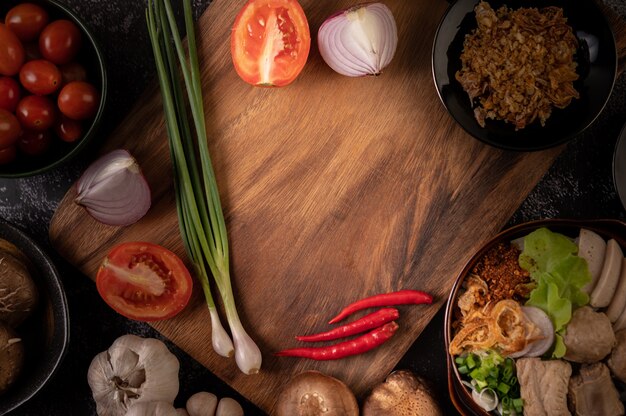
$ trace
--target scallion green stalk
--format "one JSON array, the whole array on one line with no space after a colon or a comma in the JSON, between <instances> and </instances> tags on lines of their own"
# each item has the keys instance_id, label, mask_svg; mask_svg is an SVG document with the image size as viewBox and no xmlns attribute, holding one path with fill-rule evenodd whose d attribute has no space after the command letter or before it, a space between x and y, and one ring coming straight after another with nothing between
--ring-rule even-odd
<instances>
[{"instance_id":1,"label":"scallion green stalk","mask_svg":"<svg viewBox=\"0 0 626 416\"><path fill-rule=\"evenodd\" d=\"M246 374L253 374L259 371L262 359L260 350L242 326L236 308L231 284L227 233L216 180L209 153L200 80L200 75L190 0L183 0L186 30L188 37L189 62L187 62L182 42L169 0L148 0L147 22L161 88L174 176L177 208L181 237L203 289L211 317L213 347L220 355L230 355L233 345L219 319L211 293L208 276L210 270L223 301L228 322L233 336L235 356L238 367ZM189 123L179 71L183 79L197 140L194 140ZM199 155L200 170L196 158L196 148Z\"/></svg>"}]
</instances>

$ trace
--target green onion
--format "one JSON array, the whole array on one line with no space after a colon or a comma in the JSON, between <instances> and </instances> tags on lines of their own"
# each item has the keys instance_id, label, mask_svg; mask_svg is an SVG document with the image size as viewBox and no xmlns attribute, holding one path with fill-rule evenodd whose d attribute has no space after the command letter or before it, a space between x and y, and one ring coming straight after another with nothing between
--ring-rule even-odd
<instances>
[{"instance_id":1,"label":"green onion","mask_svg":"<svg viewBox=\"0 0 626 416\"><path fill-rule=\"evenodd\" d=\"M458 367L458 370L460 374L468 374L469 372L469 370L467 366L465 365L461 365L463 366Z\"/></svg>"},{"instance_id":2,"label":"green onion","mask_svg":"<svg viewBox=\"0 0 626 416\"><path fill-rule=\"evenodd\" d=\"M473 355L471 354L469 355L468 356L466 361L469 369L472 369L476 367L477 363L475 360Z\"/></svg>"},{"instance_id":3,"label":"green onion","mask_svg":"<svg viewBox=\"0 0 626 416\"><path fill-rule=\"evenodd\" d=\"M498 384L497 389L500 392L505 395L509 392L510 388L510 386L502 382Z\"/></svg>"},{"instance_id":4,"label":"green onion","mask_svg":"<svg viewBox=\"0 0 626 416\"><path fill-rule=\"evenodd\" d=\"M236 309L230 277L228 238L216 180L209 154L194 27L190 0L183 0L186 33L188 37L189 63L186 58L181 37L178 31L170 0L149 0L146 16L161 89L172 163L174 172L175 192L181 237L200 281L211 317L213 347L218 354L228 356L232 354L233 344L222 326L211 293L208 274L209 270L223 301L228 322L233 336L235 356L238 367L246 374L253 374L259 371L262 359L260 350L243 328ZM196 140L192 134L188 119L187 105L191 111ZM180 73L185 84L183 90ZM199 167L195 154L199 154Z\"/></svg>"}]
</instances>

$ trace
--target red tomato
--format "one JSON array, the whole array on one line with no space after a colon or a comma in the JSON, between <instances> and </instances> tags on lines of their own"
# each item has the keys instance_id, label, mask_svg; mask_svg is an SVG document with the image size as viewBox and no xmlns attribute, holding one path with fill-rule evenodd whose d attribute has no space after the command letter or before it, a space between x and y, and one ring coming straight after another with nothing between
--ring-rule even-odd
<instances>
[{"instance_id":1,"label":"red tomato","mask_svg":"<svg viewBox=\"0 0 626 416\"><path fill-rule=\"evenodd\" d=\"M16 112L17 117L23 128L35 131L44 131L50 129L54 123L56 114L54 105L52 101L46 97L31 95L23 98L18 104Z\"/></svg>"},{"instance_id":2,"label":"red tomato","mask_svg":"<svg viewBox=\"0 0 626 416\"><path fill-rule=\"evenodd\" d=\"M98 92L94 86L86 82L79 81L75 81L69 83L63 87L58 97L57 103L60 110L65 116L74 120L82 120L94 117L98 110L100 97Z\"/></svg>"},{"instance_id":3,"label":"red tomato","mask_svg":"<svg viewBox=\"0 0 626 416\"><path fill-rule=\"evenodd\" d=\"M22 41L29 41L37 38L43 29L47 25L49 18L48 13L40 6L30 3L22 3L12 8L7 14L5 19L5 23L10 30Z\"/></svg>"},{"instance_id":4,"label":"red tomato","mask_svg":"<svg viewBox=\"0 0 626 416\"><path fill-rule=\"evenodd\" d=\"M82 126L80 122L75 120L70 119L64 116L62 116L55 125L55 132L58 137L62 140L68 142L73 142L79 139L82 135Z\"/></svg>"},{"instance_id":5,"label":"red tomato","mask_svg":"<svg viewBox=\"0 0 626 416\"><path fill-rule=\"evenodd\" d=\"M0 149L0 165L7 164L15 160L17 155L17 153L15 145L14 145Z\"/></svg>"},{"instance_id":6,"label":"red tomato","mask_svg":"<svg viewBox=\"0 0 626 416\"><path fill-rule=\"evenodd\" d=\"M0 76L0 108L12 112L14 112L21 96L19 84L12 78L8 77Z\"/></svg>"},{"instance_id":7,"label":"red tomato","mask_svg":"<svg viewBox=\"0 0 626 416\"><path fill-rule=\"evenodd\" d=\"M51 142L51 135L49 131L45 131L41 132L25 130L20 136L17 145L21 152L29 156L38 156L43 154L49 149Z\"/></svg>"},{"instance_id":8,"label":"red tomato","mask_svg":"<svg viewBox=\"0 0 626 416\"><path fill-rule=\"evenodd\" d=\"M188 304L192 291L192 280L189 272L181 260L175 254L161 246L145 242L129 242L115 246L109 253L98 270L96 279L97 289L104 301L117 312L128 318L143 321L152 321L170 318L180 312Z\"/></svg>"},{"instance_id":9,"label":"red tomato","mask_svg":"<svg viewBox=\"0 0 626 416\"><path fill-rule=\"evenodd\" d=\"M45 60L33 60L24 64L20 70L19 75L20 81L23 87L30 92L37 95L47 95L56 91L60 86L62 78L61 72L57 66L50 62Z\"/></svg>"},{"instance_id":10,"label":"red tomato","mask_svg":"<svg viewBox=\"0 0 626 416\"><path fill-rule=\"evenodd\" d=\"M60 68L62 75L62 85L65 85L70 82L75 81L87 81L87 74L86 70L82 64L76 62L72 62L67 64L60 66Z\"/></svg>"},{"instance_id":11,"label":"red tomato","mask_svg":"<svg viewBox=\"0 0 626 416\"><path fill-rule=\"evenodd\" d=\"M235 21L231 36L231 54L236 71L243 80L253 85L260 86L283 86L292 82L299 74L305 65L310 47L310 34L307 19L299 3L295 0L250 0L240 11Z\"/></svg>"},{"instance_id":12,"label":"red tomato","mask_svg":"<svg viewBox=\"0 0 626 416\"><path fill-rule=\"evenodd\" d=\"M14 144L18 138L20 134L21 130L20 124L15 116L10 112L4 109L0 109L0 148L5 148L10 146Z\"/></svg>"},{"instance_id":13,"label":"red tomato","mask_svg":"<svg viewBox=\"0 0 626 416\"><path fill-rule=\"evenodd\" d=\"M72 22L68 20L56 20L47 25L43 30L39 39L39 48L44 58L58 65L69 63L75 58L80 48L82 42L80 29Z\"/></svg>"},{"instance_id":14,"label":"red tomato","mask_svg":"<svg viewBox=\"0 0 626 416\"><path fill-rule=\"evenodd\" d=\"M25 57L24 49L20 41L15 34L12 33L4 24L0 23L0 74L11 76L17 74L24 61Z\"/></svg>"}]
</instances>

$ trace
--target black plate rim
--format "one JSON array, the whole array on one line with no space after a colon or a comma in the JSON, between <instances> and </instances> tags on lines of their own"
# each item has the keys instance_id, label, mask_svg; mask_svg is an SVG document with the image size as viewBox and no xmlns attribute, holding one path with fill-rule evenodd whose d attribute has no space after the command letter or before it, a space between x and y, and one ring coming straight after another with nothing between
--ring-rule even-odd
<instances>
[{"instance_id":1,"label":"black plate rim","mask_svg":"<svg viewBox=\"0 0 626 416\"><path fill-rule=\"evenodd\" d=\"M618 156L621 152L626 155L626 123L620 133L616 142L613 157L613 177L614 187L624 209L626 209L626 175L622 175L624 179L619 179L618 170L621 170L625 174L626 174L626 164L622 165L620 164Z\"/></svg>"}]
</instances>

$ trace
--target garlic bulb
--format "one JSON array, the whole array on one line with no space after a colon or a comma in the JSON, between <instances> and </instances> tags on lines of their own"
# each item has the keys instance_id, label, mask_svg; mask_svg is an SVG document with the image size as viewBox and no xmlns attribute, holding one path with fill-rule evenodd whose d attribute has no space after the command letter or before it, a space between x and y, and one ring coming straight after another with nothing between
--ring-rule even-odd
<instances>
[{"instance_id":1,"label":"garlic bulb","mask_svg":"<svg viewBox=\"0 0 626 416\"><path fill-rule=\"evenodd\" d=\"M97 355L93 360L88 371L88 382L97 406L97 414L101 416L125 416L127 411L134 403L158 401L162 401L172 404L179 390L178 372L179 368L179 361L168 349L163 342L155 339L138 337L133 335L125 335L115 340L108 350Z\"/></svg>"},{"instance_id":2,"label":"garlic bulb","mask_svg":"<svg viewBox=\"0 0 626 416\"><path fill-rule=\"evenodd\" d=\"M135 403L130 407L125 416L179 416L179 414L175 408L173 407L171 403L160 401L154 402L141 402Z\"/></svg>"}]
</instances>

